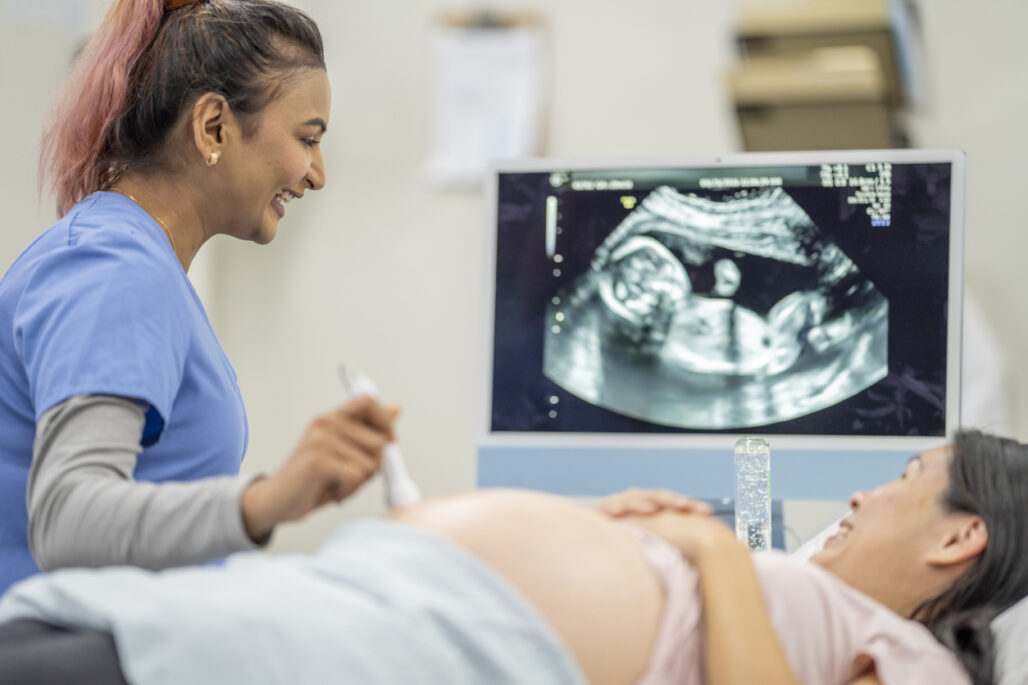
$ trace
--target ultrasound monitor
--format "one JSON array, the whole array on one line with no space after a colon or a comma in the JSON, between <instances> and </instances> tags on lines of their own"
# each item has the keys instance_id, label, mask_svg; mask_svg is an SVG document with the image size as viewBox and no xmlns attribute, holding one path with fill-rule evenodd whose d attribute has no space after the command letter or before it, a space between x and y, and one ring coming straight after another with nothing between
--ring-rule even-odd
<instances>
[{"instance_id":1,"label":"ultrasound monitor","mask_svg":"<svg viewBox=\"0 0 1028 685\"><path fill-rule=\"evenodd\" d=\"M601 467L637 474L656 459L662 473L695 479L723 470L735 438L757 434L771 441L774 461L808 470L800 480L858 472L866 474L942 442L958 427L962 288L964 160L958 151L885 151L739 154L707 159L652 162L525 160L497 164L490 173L489 218L485 424L479 451L480 485L533 485L565 492L577 476L602 481ZM817 482L800 488L816 499Z\"/></svg>"}]
</instances>

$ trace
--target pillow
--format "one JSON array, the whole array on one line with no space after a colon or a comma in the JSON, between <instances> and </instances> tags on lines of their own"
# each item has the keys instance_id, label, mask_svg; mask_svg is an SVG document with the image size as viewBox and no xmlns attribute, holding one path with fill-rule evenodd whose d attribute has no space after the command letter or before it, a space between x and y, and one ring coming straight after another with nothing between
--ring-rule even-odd
<instances>
[{"instance_id":1,"label":"pillow","mask_svg":"<svg viewBox=\"0 0 1028 685\"><path fill-rule=\"evenodd\" d=\"M1028 640L1028 596L995 618L991 624L996 641L997 650L995 680L995 685L1022 685L1028 682L1028 651L1023 647Z\"/></svg>"},{"instance_id":2,"label":"pillow","mask_svg":"<svg viewBox=\"0 0 1028 685\"><path fill-rule=\"evenodd\" d=\"M811 557L822 549L827 539L838 531L840 522L850 513L848 511L830 524L795 550L790 556L807 562Z\"/></svg>"}]
</instances>

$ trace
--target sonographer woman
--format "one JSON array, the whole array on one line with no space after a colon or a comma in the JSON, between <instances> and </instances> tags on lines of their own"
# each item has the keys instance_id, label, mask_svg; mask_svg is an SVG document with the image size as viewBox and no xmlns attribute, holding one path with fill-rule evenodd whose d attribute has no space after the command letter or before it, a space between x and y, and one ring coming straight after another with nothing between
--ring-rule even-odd
<instances>
[{"instance_id":1,"label":"sonographer woman","mask_svg":"<svg viewBox=\"0 0 1028 685\"><path fill-rule=\"evenodd\" d=\"M0 590L42 568L127 564L156 568L207 561L261 544L279 522L297 519L327 502L343 500L377 470L397 409L362 398L315 418L279 472L256 481L238 476L249 432L235 375L185 274L205 241L218 233L262 244L272 241L289 203L325 186L326 176L319 145L328 125L330 97L320 34L310 17L273 0L115 0L103 23L79 59L57 103L41 156L41 176L56 194L59 221L36 239L9 269L0 286Z\"/></svg>"}]
</instances>

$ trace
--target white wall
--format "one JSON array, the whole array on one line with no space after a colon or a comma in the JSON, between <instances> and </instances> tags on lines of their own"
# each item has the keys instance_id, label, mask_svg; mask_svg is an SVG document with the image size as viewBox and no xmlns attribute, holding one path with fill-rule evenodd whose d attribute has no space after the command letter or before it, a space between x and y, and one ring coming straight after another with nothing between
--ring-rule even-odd
<instances>
[{"instance_id":1,"label":"white wall","mask_svg":"<svg viewBox=\"0 0 1028 685\"><path fill-rule=\"evenodd\" d=\"M266 249L225 243L218 292L217 330L240 374L251 417L254 460L276 460L289 449L306 417L341 397L332 367L344 355L359 361L406 413L399 429L412 472L428 493L444 493L472 488L475 481L475 440L481 414L482 297L485 211L479 194L439 194L429 190L422 169L427 146L428 36L435 16L454 5L442 2L309 2L326 35L334 94L333 115L323 153L330 162L328 187L318 196L293 205L276 241ZM675 155L715 153L737 146L721 84L721 74L731 59L730 6L723 3L684 3L677 0L638 0L632 3L566 0L518 4L534 9L545 19L553 52L548 154L558 155ZM374 486L342 515L378 511L381 494ZM311 528L315 537L336 518L330 513ZM282 534L282 547L295 544Z\"/></svg>"},{"instance_id":2,"label":"white wall","mask_svg":"<svg viewBox=\"0 0 1028 685\"><path fill-rule=\"evenodd\" d=\"M329 180L327 189L291 206L275 242L263 248L216 239L209 247L207 296L214 325L238 371L251 422L250 470L273 470L289 452L309 418L342 400L334 368L340 358L354 359L376 379L385 396L405 408L399 432L414 475L431 494L472 488L481 395L482 311L481 297L484 208L477 194L440 194L430 190L421 171L427 146L428 36L437 13L466 6L437 0L303 0L325 32L334 98L330 130L324 144ZM691 0L536 0L492 5L535 10L546 22L553 51L547 153L555 156L696 155L736 150L739 144L721 78L732 59L732 3ZM1028 184L1023 155L1028 141L1023 125L1028 99L1021 72L1028 66L1028 48L1018 33L1028 21L1028 5L1020 0L983 0L971 8L959 0L922 0L929 71L928 102L914 118L916 141L923 146L964 148L970 156L967 280L1011 365L1016 435L1028 437L1028 361L1019 352L1028 346L1023 260L1028 248L1020 201ZM0 233L0 262L5 268L52 214L35 208L31 182L40 117L74 42L68 35L51 36L0 21L0 111L6 229ZM277 534L275 549L310 549L338 519L381 510L377 483L341 509L325 512Z\"/></svg>"},{"instance_id":3,"label":"white wall","mask_svg":"<svg viewBox=\"0 0 1028 685\"><path fill-rule=\"evenodd\" d=\"M46 25L41 18L12 13L8 5L0 4L0 161L0 184L6 196L0 233L0 266L4 271L34 236L52 222L55 213L49 202L40 207L36 201L36 170L42 122L59 85L69 67L76 45L89 21L78 17L55 30Z\"/></svg>"}]
</instances>

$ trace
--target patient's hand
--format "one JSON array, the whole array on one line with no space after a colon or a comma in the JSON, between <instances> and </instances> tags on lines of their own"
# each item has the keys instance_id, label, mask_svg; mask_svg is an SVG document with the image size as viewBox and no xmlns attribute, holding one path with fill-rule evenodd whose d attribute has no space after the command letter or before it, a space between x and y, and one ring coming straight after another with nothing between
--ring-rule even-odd
<instances>
[{"instance_id":1,"label":"patient's hand","mask_svg":"<svg viewBox=\"0 0 1028 685\"><path fill-rule=\"evenodd\" d=\"M743 545L736 539L734 532L725 524L716 518L672 511L666 509L657 514L631 517L631 522L650 531L664 539L680 550L687 559L697 564L707 556L713 554L735 553L736 548L744 549Z\"/></svg>"},{"instance_id":2,"label":"patient's hand","mask_svg":"<svg viewBox=\"0 0 1028 685\"><path fill-rule=\"evenodd\" d=\"M708 516L712 514L712 508L705 502L664 489L643 490L635 488L631 488L622 492L607 496L596 506L599 511L615 518L630 516L648 516L664 511L697 514Z\"/></svg>"}]
</instances>

